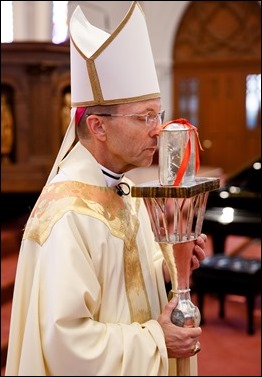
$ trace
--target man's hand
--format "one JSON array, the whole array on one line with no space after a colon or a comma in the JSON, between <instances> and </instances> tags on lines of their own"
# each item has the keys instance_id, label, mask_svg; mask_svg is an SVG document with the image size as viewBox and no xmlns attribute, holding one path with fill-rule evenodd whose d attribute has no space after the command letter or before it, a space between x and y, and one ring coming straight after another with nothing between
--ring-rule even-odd
<instances>
[{"instance_id":1,"label":"man's hand","mask_svg":"<svg viewBox=\"0 0 262 377\"><path fill-rule=\"evenodd\" d=\"M204 234L202 234L194 241L194 245L191 259L190 263L190 267L191 271L198 268L200 264L201 261L205 259L206 255L204 250L207 239L207 236ZM169 283L170 281L170 272L165 259L163 261L163 274L165 282L165 283Z\"/></svg>"},{"instance_id":2,"label":"man's hand","mask_svg":"<svg viewBox=\"0 0 262 377\"><path fill-rule=\"evenodd\" d=\"M199 268L200 262L205 259L206 255L204 250L205 248L205 244L207 240L207 236L206 235L202 233L195 241L195 245L193 251L191 262L191 270L193 270Z\"/></svg>"},{"instance_id":3,"label":"man's hand","mask_svg":"<svg viewBox=\"0 0 262 377\"><path fill-rule=\"evenodd\" d=\"M196 345L202 332L201 327L181 327L174 325L171 321L171 314L172 310L176 307L177 303L177 298L172 298L165 307L163 311L158 318L159 323L162 328L165 338L168 355L171 358L185 358L193 356L197 352Z\"/></svg>"}]
</instances>

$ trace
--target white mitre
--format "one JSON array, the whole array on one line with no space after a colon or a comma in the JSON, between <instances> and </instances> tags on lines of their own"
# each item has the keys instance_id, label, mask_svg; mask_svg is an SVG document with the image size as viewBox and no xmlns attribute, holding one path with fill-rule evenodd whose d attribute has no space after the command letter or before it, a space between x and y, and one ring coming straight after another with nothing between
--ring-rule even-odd
<instances>
[{"instance_id":1,"label":"white mitre","mask_svg":"<svg viewBox=\"0 0 262 377\"><path fill-rule=\"evenodd\" d=\"M71 78L71 120L55 162L48 179L47 184L56 175L59 164L72 145L76 137L75 128L75 113L77 107L100 105L109 105L133 102L160 97L160 91L145 18L140 5L135 1L118 27L110 34L90 24L79 6L77 6L71 17L69 26L70 36Z\"/></svg>"}]
</instances>

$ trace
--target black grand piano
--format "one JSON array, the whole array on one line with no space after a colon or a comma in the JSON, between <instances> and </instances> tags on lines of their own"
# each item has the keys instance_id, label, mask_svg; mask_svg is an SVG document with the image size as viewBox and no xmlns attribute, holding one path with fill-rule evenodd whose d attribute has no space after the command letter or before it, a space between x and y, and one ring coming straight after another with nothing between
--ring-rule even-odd
<instances>
[{"instance_id":1,"label":"black grand piano","mask_svg":"<svg viewBox=\"0 0 262 377\"><path fill-rule=\"evenodd\" d=\"M252 161L237 172L227 177L218 190L212 191L209 194L202 231L212 237L214 254L224 253L226 237L230 235L235 235L253 238L261 238L261 157Z\"/></svg>"}]
</instances>

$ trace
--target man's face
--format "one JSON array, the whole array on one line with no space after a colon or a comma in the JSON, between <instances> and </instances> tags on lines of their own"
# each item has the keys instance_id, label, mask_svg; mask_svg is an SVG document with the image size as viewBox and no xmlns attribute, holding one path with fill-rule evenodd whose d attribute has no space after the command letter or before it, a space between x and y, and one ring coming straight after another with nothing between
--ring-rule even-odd
<instances>
[{"instance_id":1,"label":"man's face","mask_svg":"<svg viewBox=\"0 0 262 377\"><path fill-rule=\"evenodd\" d=\"M159 114L161 110L160 98L123 105L119 105L117 113L124 116L110 117L105 117L107 138L106 147L114 167L111 166L111 169L116 172L122 173L137 167L146 167L151 165L153 158L153 156L157 148L159 128L160 124Z\"/></svg>"}]
</instances>

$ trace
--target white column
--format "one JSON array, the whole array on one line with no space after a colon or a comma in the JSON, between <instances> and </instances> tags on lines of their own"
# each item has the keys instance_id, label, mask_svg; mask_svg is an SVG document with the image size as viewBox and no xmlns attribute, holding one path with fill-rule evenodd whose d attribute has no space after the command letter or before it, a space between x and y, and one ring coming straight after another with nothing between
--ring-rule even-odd
<instances>
[{"instance_id":1,"label":"white column","mask_svg":"<svg viewBox=\"0 0 262 377\"><path fill-rule=\"evenodd\" d=\"M13 1L14 35L14 41L52 41L52 1Z\"/></svg>"}]
</instances>

